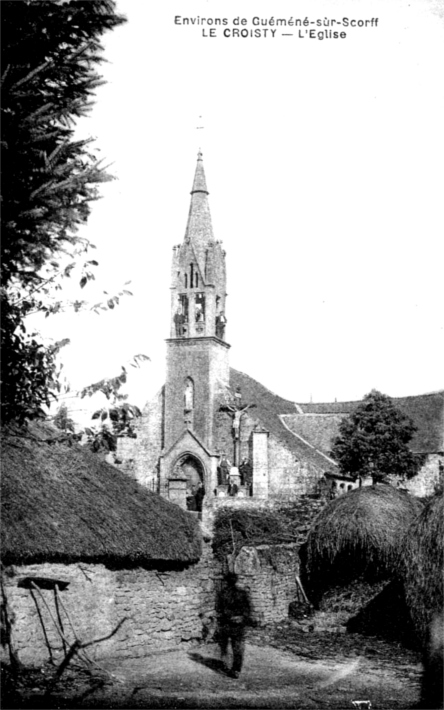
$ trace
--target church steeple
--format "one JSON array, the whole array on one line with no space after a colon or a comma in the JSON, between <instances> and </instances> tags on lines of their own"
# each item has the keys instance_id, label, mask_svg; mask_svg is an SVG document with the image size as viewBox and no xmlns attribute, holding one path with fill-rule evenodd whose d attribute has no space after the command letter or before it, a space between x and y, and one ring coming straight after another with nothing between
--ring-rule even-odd
<instances>
[{"instance_id":1,"label":"church steeple","mask_svg":"<svg viewBox=\"0 0 444 710\"><path fill-rule=\"evenodd\" d=\"M192 242L201 273L204 275L205 265L205 256L208 244L214 242L213 231L208 199L208 193L205 176L202 153L199 151L191 195L190 207L184 239L185 243Z\"/></svg>"},{"instance_id":2,"label":"church steeple","mask_svg":"<svg viewBox=\"0 0 444 710\"><path fill-rule=\"evenodd\" d=\"M225 308L226 286L225 255L220 242L215 241L213 232L202 153L199 151L192 189L189 213L183 243L174 249L172 268L172 309L171 338L216 337L225 341Z\"/></svg>"},{"instance_id":3,"label":"church steeple","mask_svg":"<svg viewBox=\"0 0 444 710\"><path fill-rule=\"evenodd\" d=\"M214 444L215 414L220 392L225 392L229 385L229 346L225 339L225 314L226 282L225 254L220 241L214 240L202 155L199 151L191 195L191 201L185 235L182 244L173 248L171 283L171 327L170 336L167 340L167 377L165 387L165 410L164 443L166 452L162 466L168 471L179 451L184 433L191 431L196 439L193 444L189 437L183 440L203 460L210 455ZM211 465L214 469L211 475L215 477L216 457ZM202 448L197 452L197 442Z\"/></svg>"}]
</instances>

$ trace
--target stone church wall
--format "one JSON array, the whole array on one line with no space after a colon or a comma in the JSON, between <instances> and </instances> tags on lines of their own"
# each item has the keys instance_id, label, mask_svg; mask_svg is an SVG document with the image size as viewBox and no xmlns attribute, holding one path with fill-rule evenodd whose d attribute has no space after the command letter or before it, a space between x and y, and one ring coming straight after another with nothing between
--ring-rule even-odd
<instances>
[{"instance_id":1,"label":"stone church wall","mask_svg":"<svg viewBox=\"0 0 444 710\"><path fill-rule=\"evenodd\" d=\"M322 476L322 472L308 462L301 463L291 452L274 437L270 435L269 442L269 494L272 496L282 496L289 497L308 494L315 493L319 481Z\"/></svg>"},{"instance_id":2,"label":"stone church wall","mask_svg":"<svg viewBox=\"0 0 444 710\"><path fill-rule=\"evenodd\" d=\"M137 439L119 439L117 457L121 462L120 466L142 484L147 486L152 490L157 490L158 473L157 468L162 431L162 398L160 393L145 409L142 416L136 423ZM318 482L324 472L318 470L309 462L301 462L282 444L271 434L269 440L269 496L288 497L314 493ZM219 453L225 452L233 465L234 462L234 449L232 431L232 418L228 412L216 411L214 423L216 439L218 443L216 448ZM257 423L252 416L245 415L242 420L240 451L240 459L251 457L251 434Z\"/></svg>"},{"instance_id":3,"label":"stone church wall","mask_svg":"<svg viewBox=\"0 0 444 710\"><path fill-rule=\"evenodd\" d=\"M119 438L116 455L117 465L143 485L156 492L158 488L158 463L162 442L163 395L162 390L145 407L140 418L134 421L134 429L138 438Z\"/></svg>"}]
</instances>

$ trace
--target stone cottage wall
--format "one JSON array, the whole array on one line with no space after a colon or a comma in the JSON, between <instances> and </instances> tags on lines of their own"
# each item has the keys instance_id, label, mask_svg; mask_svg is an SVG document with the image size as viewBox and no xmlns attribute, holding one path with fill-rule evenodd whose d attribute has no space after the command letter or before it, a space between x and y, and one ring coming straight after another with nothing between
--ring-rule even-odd
<instances>
[{"instance_id":1,"label":"stone cottage wall","mask_svg":"<svg viewBox=\"0 0 444 710\"><path fill-rule=\"evenodd\" d=\"M173 647L179 643L202 639L209 621L214 614L215 584L214 579L219 573L212 563L211 548L205 544L202 558L198 563L179 570L162 570L138 568L114 570L98 564L45 564L9 567L5 575L5 594L8 601L8 613L12 621L12 645L20 661L28 665L38 665L50 659L58 660L62 657L64 642L57 630L56 619L60 621L68 644L72 644L76 636L85 642L110 635L121 621L125 619L116 634L102 643L89 647L88 652L92 658L121 658L142 657L156 650ZM68 587L59 593L57 602L54 589L42 589L41 593L19 586L25 578L41 578L69 583Z\"/></svg>"}]
</instances>

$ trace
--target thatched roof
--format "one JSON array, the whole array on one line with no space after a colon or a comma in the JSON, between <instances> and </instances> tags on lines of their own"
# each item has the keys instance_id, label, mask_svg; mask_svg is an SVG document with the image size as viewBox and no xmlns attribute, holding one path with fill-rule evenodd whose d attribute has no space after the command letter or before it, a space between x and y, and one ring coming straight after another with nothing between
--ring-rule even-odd
<instances>
[{"instance_id":1,"label":"thatched roof","mask_svg":"<svg viewBox=\"0 0 444 710\"><path fill-rule=\"evenodd\" d=\"M186 563L198 560L201 553L201 540L197 522L185 511L152 493L115 467L107 464L78 444L68 445L56 437L37 436L29 432L21 435L7 435L3 441L2 464L2 558L5 563L58 562L91 561L119 564L134 563Z\"/></svg>"},{"instance_id":2,"label":"thatched roof","mask_svg":"<svg viewBox=\"0 0 444 710\"><path fill-rule=\"evenodd\" d=\"M444 541L444 498L442 494L430 500L419 517L411 525L405 538L401 553L401 576L403 581L406 599L415 628L420 639L424 642L428 625L433 615L443 609L444 595L443 587L444 563L443 553Z\"/></svg>"},{"instance_id":3,"label":"thatched roof","mask_svg":"<svg viewBox=\"0 0 444 710\"><path fill-rule=\"evenodd\" d=\"M230 373L230 386L233 392L238 385L241 389L243 400L247 403L255 404L256 408L252 409L249 413L252 418L256 420L279 441L286 446L297 459L308 463L315 467L321 473L328 470L336 470L336 464L321 452L290 431L281 420L281 415L293 414L298 410L295 403L284 399L275 394L246 374L231 368Z\"/></svg>"},{"instance_id":4,"label":"thatched roof","mask_svg":"<svg viewBox=\"0 0 444 710\"><path fill-rule=\"evenodd\" d=\"M310 530L304 552L304 577L309 590L315 599L319 599L327 588L337 585L343 585L361 577L368 580L395 577L400 549L404 535L412 522L422 510L422 503L417 499L404 492L387 485L379 485L375 487L365 487L353 490L330 502L317 516Z\"/></svg>"},{"instance_id":5,"label":"thatched roof","mask_svg":"<svg viewBox=\"0 0 444 710\"><path fill-rule=\"evenodd\" d=\"M392 399L395 406L412 419L417 429L412 438L410 448L415 453L434 453L444 451L444 390L433 393ZM318 403L298 404L299 410L299 417L291 417L288 422L295 432L301 434L305 433L309 441L325 452L329 450L328 439L333 440L338 434L339 421L345 416L353 412L360 405L362 401L350 401L348 402ZM306 422L303 415L317 415L317 417L310 417Z\"/></svg>"}]
</instances>

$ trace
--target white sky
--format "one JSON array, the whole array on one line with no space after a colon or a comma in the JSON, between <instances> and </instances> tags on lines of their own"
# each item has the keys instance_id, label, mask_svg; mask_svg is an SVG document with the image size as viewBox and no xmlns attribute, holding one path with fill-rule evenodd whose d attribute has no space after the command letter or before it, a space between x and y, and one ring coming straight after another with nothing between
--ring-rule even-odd
<instances>
[{"instance_id":1,"label":"white sky","mask_svg":"<svg viewBox=\"0 0 444 710\"><path fill-rule=\"evenodd\" d=\"M289 1L230 0L142 2L138 0L117 0L118 10L127 16L129 22L104 38L106 63L101 70L108 83L99 89L92 115L78 127L82 135L92 135L117 180L102 189L103 199L95 204L85 234L98 248L90 255L99 261L96 286L81 294L94 300L100 291L116 292L129 279L133 294L110 313L66 315L44 321L49 334L73 341L63 352L66 373L75 389L115 373L138 352L151 357L130 385L131 400L141 406L164 382L164 340L169 334L171 248L183 240L198 148L202 147L215 237L225 244L228 271L227 330L231 363L283 397L303 402L359 399L374 387L392 396L412 395L443 388L444 337L443 304L444 86L442 76L444 53L443 4L419 0ZM377 29L348 29L346 40L323 40L280 36L299 29L278 29L275 38L223 38L202 37L202 26L175 26L174 16L224 18L247 17L250 30L252 17L380 19Z\"/></svg>"}]
</instances>

